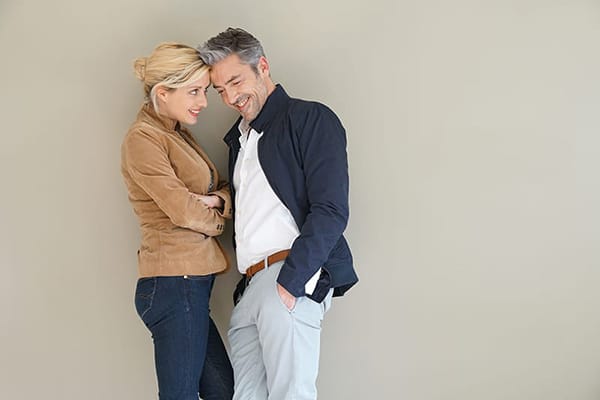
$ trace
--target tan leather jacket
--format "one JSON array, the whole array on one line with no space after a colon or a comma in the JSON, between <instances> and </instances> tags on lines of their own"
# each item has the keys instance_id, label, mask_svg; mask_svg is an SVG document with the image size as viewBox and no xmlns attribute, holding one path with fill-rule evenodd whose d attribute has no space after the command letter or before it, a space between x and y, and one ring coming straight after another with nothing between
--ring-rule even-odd
<instances>
[{"instance_id":1,"label":"tan leather jacket","mask_svg":"<svg viewBox=\"0 0 600 400\"><path fill-rule=\"evenodd\" d=\"M232 207L228 184L221 182L216 168L188 131L173 120L157 115L151 105L143 105L136 120L129 130L122 145L121 171L128 190L128 197L140 222L141 230L141 246L138 252L139 277L193 275L205 275L225 270L228 265L226 255L215 237L222 234L226 218L231 218ZM196 195L214 194L225 200L223 210L208 208Z\"/></svg>"}]
</instances>

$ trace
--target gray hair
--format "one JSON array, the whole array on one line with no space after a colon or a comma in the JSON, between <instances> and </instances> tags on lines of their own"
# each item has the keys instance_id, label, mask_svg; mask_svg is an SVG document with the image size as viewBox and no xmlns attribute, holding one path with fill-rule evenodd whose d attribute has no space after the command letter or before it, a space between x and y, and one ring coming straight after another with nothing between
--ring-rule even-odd
<instances>
[{"instance_id":1,"label":"gray hair","mask_svg":"<svg viewBox=\"0 0 600 400\"><path fill-rule=\"evenodd\" d=\"M233 28L229 27L226 31L220 33L207 41L202 45L198 47L199 54L204 63L211 66L217 63L232 54L236 54L243 63L250 65L256 73L258 70L258 63L261 57L266 56L259 40L246 31L240 28Z\"/></svg>"}]
</instances>

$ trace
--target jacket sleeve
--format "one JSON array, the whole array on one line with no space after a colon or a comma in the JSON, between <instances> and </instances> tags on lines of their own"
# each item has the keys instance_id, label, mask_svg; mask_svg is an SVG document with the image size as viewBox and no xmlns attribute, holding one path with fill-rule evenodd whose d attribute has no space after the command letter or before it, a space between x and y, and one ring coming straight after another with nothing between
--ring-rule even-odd
<instances>
[{"instance_id":1,"label":"jacket sleeve","mask_svg":"<svg viewBox=\"0 0 600 400\"><path fill-rule=\"evenodd\" d=\"M224 219L219 210L209 208L195 193L191 192L176 175L172 167L164 145L151 135L138 131L128 137L125 142L123 148L125 167L135 183L139 185L175 225L202 233L208 236L216 236L222 233L224 228Z\"/></svg>"},{"instance_id":2,"label":"jacket sleeve","mask_svg":"<svg viewBox=\"0 0 600 400\"><path fill-rule=\"evenodd\" d=\"M222 210L218 210L221 216L226 219L232 219L232 202L230 190L228 182L224 181L220 181L215 191L209 193L209 195L215 195L221 198L224 202Z\"/></svg>"},{"instance_id":3,"label":"jacket sleeve","mask_svg":"<svg viewBox=\"0 0 600 400\"><path fill-rule=\"evenodd\" d=\"M331 251L342 235L346 227L349 216L348 193L349 188L348 167L346 148L346 133L340 121L332 111L321 104L309 112L298 133L298 140L302 161L309 210L303 225L299 227L300 235L295 241L278 277L277 281L297 298L305 295L305 284L327 260Z\"/></svg>"}]
</instances>

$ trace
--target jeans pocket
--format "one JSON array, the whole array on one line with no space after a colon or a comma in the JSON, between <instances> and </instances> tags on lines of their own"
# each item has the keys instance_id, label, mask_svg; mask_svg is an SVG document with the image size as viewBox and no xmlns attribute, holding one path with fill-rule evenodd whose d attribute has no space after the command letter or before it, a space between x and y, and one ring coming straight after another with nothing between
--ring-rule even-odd
<instances>
[{"instance_id":1,"label":"jeans pocket","mask_svg":"<svg viewBox=\"0 0 600 400\"><path fill-rule=\"evenodd\" d=\"M151 277L149 278L142 278L138 280L136 287L135 300L135 304L136 310L138 314L142 320L147 325L145 318L146 314L151 310L154 298L156 292L157 282L157 277Z\"/></svg>"},{"instance_id":2,"label":"jeans pocket","mask_svg":"<svg viewBox=\"0 0 600 400\"><path fill-rule=\"evenodd\" d=\"M186 279L190 281L206 281L210 282L214 281L215 277L214 273L209 275L185 275L185 279Z\"/></svg>"},{"instance_id":3,"label":"jeans pocket","mask_svg":"<svg viewBox=\"0 0 600 400\"><path fill-rule=\"evenodd\" d=\"M197 285L203 285L204 283L208 283L209 285L209 295L212 290L212 288L214 284L215 278L215 274L211 274L207 275L185 275L185 280Z\"/></svg>"}]
</instances>

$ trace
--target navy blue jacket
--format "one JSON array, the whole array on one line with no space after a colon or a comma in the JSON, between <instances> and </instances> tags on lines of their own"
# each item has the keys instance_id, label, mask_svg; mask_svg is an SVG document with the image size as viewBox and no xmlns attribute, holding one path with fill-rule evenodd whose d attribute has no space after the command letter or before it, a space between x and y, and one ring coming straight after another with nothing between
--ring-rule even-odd
<instances>
[{"instance_id":1,"label":"navy blue jacket","mask_svg":"<svg viewBox=\"0 0 600 400\"><path fill-rule=\"evenodd\" d=\"M294 242L276 281L297 297L305 296L305 283L322 267L322 273L312 298L320 302L329 288L334 287L334 296L341 296L358 281L349 247L343 235L349 217L348 194L349 185L345 130L336 115L325 105L289 97L281 85L277 85L275 90L270 94L259 114L249 125L258 132L264 132L258 143L258 158L267 180L278 197L291 213L300 231L300 235ZM238 128L241 116L223 139L229 147L229 179L232 195L235 200L235 189L233 185L233 171L240 147L239 140L240 133Z\"/></svg>"}]
</instances>

